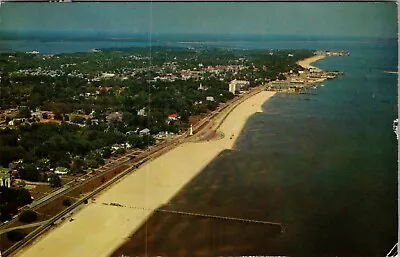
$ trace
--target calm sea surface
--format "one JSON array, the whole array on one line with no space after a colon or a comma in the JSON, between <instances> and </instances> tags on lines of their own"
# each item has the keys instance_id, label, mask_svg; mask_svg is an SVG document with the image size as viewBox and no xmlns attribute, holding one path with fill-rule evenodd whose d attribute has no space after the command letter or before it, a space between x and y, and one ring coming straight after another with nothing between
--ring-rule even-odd
<instances>
[{"instance_id":1,"label":"calm sea surface","mask_svg":"<svg viewBox=\"0 0 400 257\"><path fill-rule=\"evenodd\" d=\"M308 249L303 252L317 254L376 255L383 256L397 240L398 223L397 218L397 141L392 129L392 122L397 116L397 75L383 73L384 70L397 70L397 43L369 42L330 42L327 47L350 50L351 56L325 59L316 64L322 69L344 71L345 75L334 80L324 82L324 86L317 90L318 96L278 94L264 105L264 113L255 114L248 123L244 132L238 142L238 148L258 157L257 168L248 163L250 168L267 170L265 181L259 183L257 187L269 189L269 195L264 197L273 197L276 193L283 205L271 212L269 217L280 218L291 224L288 242L294 249ZM231 159L235 162L246 162L239 153Z\"/></svg>"},{"instance_id":2,"label":"calm sea surface","mask_svg":"<svg viewBox=\"0 0 400 257\"><path fill-rule=\"evenodd\" d=\"M220 156L213 166L215 170L231 170L238 177L252 173L251 183L242 183L240 179L229 182L231 195L254 195L251 201L242 203L243 209L254 210L247 213L249 218L280 221L288 225L284 241L285 254L308 254L312 256L330 255L363 256L367 255L384 256L397 241L398 222L397 215L398 182L397 171L397 141L392 129L392 122L397 116L397 75L384 73L385 70L397 71L397 41L365 40L317 40L311 41L289 40L262 42L208 42L203 44L220 47L247 48L300 48L332 50L347 50L351 52L351 56L327 58L316 63L321 69L342 71L346 74L333 80L325 81L324 86L316 90L317 95L294 95L278 94L264 104L264 112L255 114L248 122L237 143L239 151ZM124 42L111 41L79 42L0 41L1 48L25 51L32 50L51 53L85 51L95 48L141 46L147 46L147 43ZM195 46L191 44L184 45L174 42L159 42L152 45L181 46ZM272 207L267 210L253 211L264 203ZM223 198L218 203L218 208L223 207Z\"/></svg>"}]
</instances>

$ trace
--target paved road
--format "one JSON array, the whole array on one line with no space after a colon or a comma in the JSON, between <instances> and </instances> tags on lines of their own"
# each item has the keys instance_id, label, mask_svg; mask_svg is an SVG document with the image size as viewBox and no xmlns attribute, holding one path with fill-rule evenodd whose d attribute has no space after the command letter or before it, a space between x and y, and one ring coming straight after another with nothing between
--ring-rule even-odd
<instances>
[{"instance_id":1,"label":"paved road","mask_svg":"<svg viewBox=\"0 0 400 257\"><path fill-rule=\"evenodd\" d=\"M21 229L33 227L37 227L42 225L46 223L48 221L46 220L44 221L43 221L35 223L28 224L16 227L14 227L6 229L0 231L0 234L6 233L10 231L16 230L17 229Z\"/></svg>"},{"instance_id":2,"label":"paved road","mask_svg":"<svg viewBox=\"0 0 400 257\"><path fill-rule=\"evenodd\" d=\"M70 188L71 187L67 184L61 188L55 191L54 191L47 195L37 200L32 202L32 203L28 205L28 208L34 208L42 203L47 201L57 195L66 190Z\"/></svg>"}]
</instances>

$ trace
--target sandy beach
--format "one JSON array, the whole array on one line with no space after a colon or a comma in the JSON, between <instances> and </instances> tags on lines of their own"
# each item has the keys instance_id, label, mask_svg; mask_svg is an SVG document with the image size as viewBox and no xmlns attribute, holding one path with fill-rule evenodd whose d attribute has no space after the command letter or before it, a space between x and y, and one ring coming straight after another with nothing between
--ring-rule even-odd
<instances>
[{"instance_id":1,"label":"sandy beach","mask_svg":"<svg viewBox=\"0 0 400 257\"><path fill-rule=\"evenodd\" d=\"M109 256L116 249L151 216L153 210L165 204L212 161L220 152L226 149L232 149L245 124L250 116L257 112L261 112L263 103L273 96L274 92L263 91L249 98L235 108L224 120L218 130L225 135L222 139L199 142L187 142L144 165L97 197L95 202L90 203L80 211L73 215L74 221L70 222L66 221L57 228L49 232L26 248L20 251L16 256L30 257L45 256L72 257L80 256L93 257ZM118 203L131 208L106 205L103 203ZM222 120L222 116L216 120Z\"/></svg>"},{"instance_id":2,"label":"sandy beach","mask_svg":"<svg viewBox=\"0 0 400 257\"><path fill-rule=\"evenodd\" d=\"M297 62L297 64L303 67L303 68L310 69L310 68L315 69L319 69L315 66L310 65L315 62L324 58L326 57L323 55L315 55L315 56L308 58L305 59Z\"/></svg>"}]
</instances>

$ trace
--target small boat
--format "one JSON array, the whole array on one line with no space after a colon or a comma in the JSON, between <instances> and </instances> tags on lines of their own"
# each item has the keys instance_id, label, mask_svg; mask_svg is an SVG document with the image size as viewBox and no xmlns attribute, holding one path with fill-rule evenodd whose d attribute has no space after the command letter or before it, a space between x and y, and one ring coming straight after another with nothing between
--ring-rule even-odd
<instances>
[{"instance_id":1,"label":"small boat","mask_svg":"<svg viewBox=\"0 0 400 257\"><path fill-rule=\"evenodd\" d=\"M393 130L396 135L397 141L399 139L398 136L398 119L395 119L393 122Z\"/></svg>"},{"instance_id":2,"label":"small boat","mask_svg":"<svg viewBox=\"0 0 400 257\"><path fill-rule=\"evenodd\" d=\"M324 87L324 84L322 84L321 87Z\"/></svg>"}]
</instances>

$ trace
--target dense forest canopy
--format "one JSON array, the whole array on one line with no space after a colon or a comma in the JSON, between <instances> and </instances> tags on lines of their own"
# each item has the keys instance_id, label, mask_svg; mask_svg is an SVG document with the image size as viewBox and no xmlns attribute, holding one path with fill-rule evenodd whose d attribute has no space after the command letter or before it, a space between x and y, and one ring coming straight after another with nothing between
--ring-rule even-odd
<instances>
[{"instance_id":1,"label":"dense forest canopy","mask_svg":"<svg viewBox=\"0 0 400 257\"><path fill-rule=\"evenodd\" d=\"M250 88L277 79L284 79L284 74L290 71L294 73L303 69L295 63L301 59L312 56L313 52L309 50L250 50L205 48L176 48L155 47L149 48L109 49L85 53L62 54L18 53L0 53L0 74L1 78L0 97L0 146L0 165L17 169L23 178L34 181L48 180L46 173L50 168L65 167L74 172L80 172L88 167L94 168L104 163L104 158L110 157L112 146L144 148L156 142L154 136L161 132L177 133L188 128L190 117L214 110L222 103L234 97L228 86L233 79L250 81ZM167 116L174 113L179 115L179 120L168 120ZM138 133L145 128L150 129L150 135ZM40 115L33 116L40 109ZM214 100L205 100L209 97Z\"/></svg>"}]
</instances>

